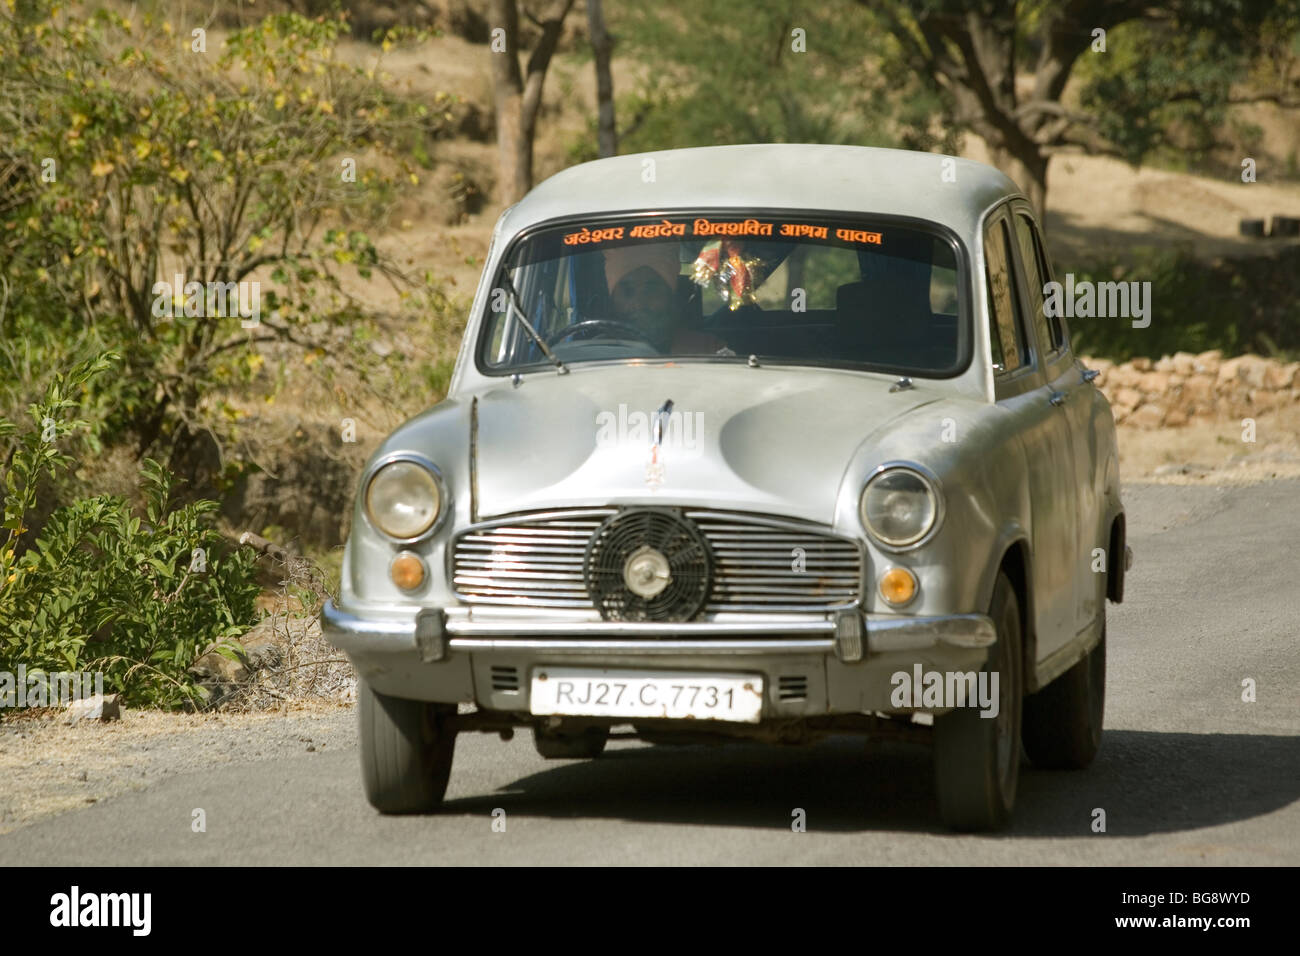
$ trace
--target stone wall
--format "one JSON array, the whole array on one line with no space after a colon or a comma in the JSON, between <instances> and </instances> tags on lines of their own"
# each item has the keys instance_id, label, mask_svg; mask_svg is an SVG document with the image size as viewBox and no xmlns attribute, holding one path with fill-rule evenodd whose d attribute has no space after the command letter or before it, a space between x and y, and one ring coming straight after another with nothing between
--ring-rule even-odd
<instances>
[{"instance_id":1,"label":"stone wall","mask_svg":"<svg viewBox=\"0 0 1300 956\"><path fill-rule=\"evenodd\" d=\"M1101 372L1097 382L1113 407L1116 422L1143 428L1178 427L1189 423L1237 420L1254 416L1300 400L1300 362L1283 362L1249 354L1225 360L1218 349L1195 355L1183 351L1160 359L1138 358L1119 364L1103 359L1082 358L1084 365Z\"/></svg>"}]
</instances>

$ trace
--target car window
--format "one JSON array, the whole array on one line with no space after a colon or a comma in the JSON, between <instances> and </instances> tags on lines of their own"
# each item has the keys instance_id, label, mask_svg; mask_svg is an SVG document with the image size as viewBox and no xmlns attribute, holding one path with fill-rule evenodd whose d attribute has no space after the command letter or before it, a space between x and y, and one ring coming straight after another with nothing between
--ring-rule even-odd
<instances>
[{"instance_id":1,"label":"car window","mask_svg":"<svg viewBox=\"0 0 1300 956\"><path fill-rule=\"evenodd\" d=\"M925 228L812 215L746 218L681 214L651 218L636 216L541 228L514 242L490 296L478 352L482 369L497 373L546 364L545 356L519 320L522 313L556 355L566 363L677 356L724 361L757 358L786 363L859 367L919 376L957 375L970 354L969 320L957 291L964 286L955 242ZM517 303L507 293L510 284L518 293Z\"/></svg>"},{"instance_id":2,"label":"car window","mask_svg":"<svg viewBox=\"0 0 1300 956\"><path fill-rule=\"evenodd\" d=\"M1017 214L1014 218L1021 262L1025 270L1031 311L1030 315L1039 341L1047 354L1054 354L1060 351L1063 343L1059 318L1045 315L1045 293L1046 274L1045 261L1035 227L1025 214Z\"/></svg>"},{"instance_id":3,"label":"car window","mask_svg":"<svg viewBox=\"0 0 1300 956\"><path fill-rule=\"evenodd\" d=\"M990 338L999 344L994 351L994 363L1003 365L1002 371L1009 372L1021 367L1025 361L1024 332L1017 298L1012 292L1010 268L1010 249L1005 220L1000 219L986 228L985 239L986 277L991 315Z\"/></svg>"}]
</instances>

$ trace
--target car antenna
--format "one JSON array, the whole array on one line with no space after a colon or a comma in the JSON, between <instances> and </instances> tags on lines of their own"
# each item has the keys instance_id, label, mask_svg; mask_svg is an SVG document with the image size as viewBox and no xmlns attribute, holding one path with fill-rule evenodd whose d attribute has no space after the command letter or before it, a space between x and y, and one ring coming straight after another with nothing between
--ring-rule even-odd
<instances>
[{"instance_id":1,"label":"car antenna","mask_svg":"<svg viewBox=\"0 0 1300 956\"><path fill-rule=\"evenodd\" d=\"M748 367L755 368L760 368L758 358L756 354L750 354L747 361Z\"/></svg>"},{"instance_id":2,"label":"car antenna","mask_svg":"<svg viewBox=\"0 0 1300 956\"><path fill-rule=\"evenodd\" d=\"M910 377L902 376L888 389L891 393L914 388L914 384Z\"/></svg>"},{"instance_id":3,"label":"car antenna","mask_svg":"<svg viewBox=\"0 0 1300 956\"><path fill-rule=\"evenodd\" d=\"M568 374L569 370L563 363L552 351L526 317L526 312L520 300L518 292L503 265L501 272L501 279L510 297L511 302L523 327L545 356L555 364L558 374Z\"/></svg>"}]
</instances>

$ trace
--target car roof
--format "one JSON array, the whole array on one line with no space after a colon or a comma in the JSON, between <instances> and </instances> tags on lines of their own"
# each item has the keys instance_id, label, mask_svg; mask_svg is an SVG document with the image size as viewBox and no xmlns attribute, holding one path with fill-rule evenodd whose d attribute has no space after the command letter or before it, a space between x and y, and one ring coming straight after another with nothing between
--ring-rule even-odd
<instances>
[{"instance_id":1,"label":"car roof","mask_svg":"<svg viewBox=\"0 0 1300 956\"><path fill-rule=\"evenodd\" d=\"M936 153L869 147L816 144L749 144L658 151L610 157L567 168L539 184L504 214L499 231L508 237L539 223L556 218L619 212L732 208L813 210L905 216L941 223L968 237L974 235L984 211L1006 197L1022 195L1016 184L996 168L974 161Z\"/></svg>"}]
</instances>

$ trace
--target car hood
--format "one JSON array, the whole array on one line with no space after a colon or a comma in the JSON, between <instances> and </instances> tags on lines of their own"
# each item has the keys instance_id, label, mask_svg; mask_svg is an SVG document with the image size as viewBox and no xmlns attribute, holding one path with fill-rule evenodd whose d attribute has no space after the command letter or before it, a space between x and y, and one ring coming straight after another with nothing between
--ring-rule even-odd
<instances>
[{"instance_id":1,"label":"car hood","mask_svg":"<svg viewBox=\"0 0 1300 956\"><path fill-rule=\"evenodd\" d=\"M858 449L877 431L912 409L943 397L922 387L890 393L891 376L830 370L693 363L634 364L573 369L569 374L530 374L516 387L508 381L477 394L475 450L477 510L480 518L543 508L663 503L777 514L831 525L842 477ZM673 411L663 418L660 444L652 443L652 420L669 399Z\"/></svg>"}]
</instances>

